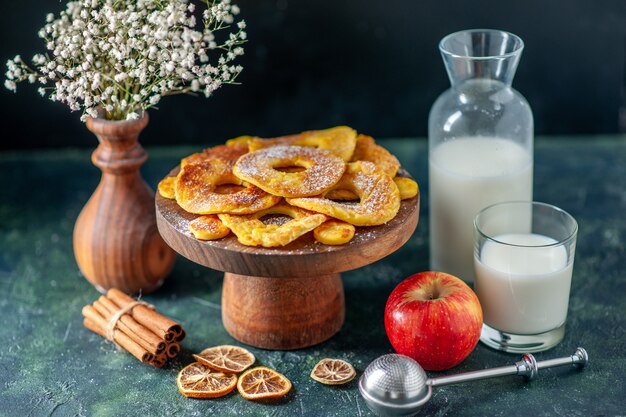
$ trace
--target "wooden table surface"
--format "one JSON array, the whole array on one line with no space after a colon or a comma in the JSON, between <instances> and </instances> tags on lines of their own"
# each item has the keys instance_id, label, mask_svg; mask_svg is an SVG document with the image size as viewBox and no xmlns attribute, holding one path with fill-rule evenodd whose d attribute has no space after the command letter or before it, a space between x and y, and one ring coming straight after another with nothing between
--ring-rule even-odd
<instances>
[{"instance_id":1,"label":"wooden table surface","mask_svg":"<svg viewBox=\"0 0 626 417\"><path fill-rule=\"evenodd\" d=\"M315 362L326 357L342 358L354 364L360 374L373 359L392 350L384 332L383 311L387 296L404 277L428 269L428 217L427 142L420 138L380 140L383 145L399 156L404 167L419 181L422 199L419 226L408 243L395 253L371 265L343 274L346 302L346 322L342 330L329 341L307 349L292 351L273 351L251 348L259 364L277 369L293 381L293 391L281 401L263 404L248 402L235 393L216 400L189 400L178 393L175 380L178 371L192 360L191 354L213 345L237 343L223 329L220 309L222 274L179 257L173 271L160 290L144 297L164 314L180 321L188 333L181 354L164 369L149 368L82 327L81 308L100 295L80 274L72 253L72 231L77 215L99 181L99 172L90 162L90 150L70 150L0 152L0 312L5 322L0 328L0 416L372 416L359 394L356 381L342 387L323 386L308 377ZM560 206L577 218L580 227L565 340L554 349L535 355L539 360L572 354L578 345L587 348L591 364L581 372L571 369L545 370L531 383L515 377L438 388L419 415L494 416L626 416L626 136L579 137L545 137L536 139L534 191L535 199ZM152 188L184 156L198 149L186 147L147 148L151 155L142 172ZM473 353L457 368L433 376L511 364L519 356L498 352L479 344Z\"/></svg>"}]
</instances>

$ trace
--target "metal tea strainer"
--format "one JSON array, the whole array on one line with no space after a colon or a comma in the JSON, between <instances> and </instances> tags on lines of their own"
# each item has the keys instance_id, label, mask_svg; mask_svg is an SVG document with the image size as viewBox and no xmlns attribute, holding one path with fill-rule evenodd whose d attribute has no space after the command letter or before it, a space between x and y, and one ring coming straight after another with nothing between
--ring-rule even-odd
<instances>
[{"instance_id":1,"label":"metal tea strainer","mask_svg":"<svg viewBox=\"0 0 626 417\"><path fill-rule=\"evenodd\" d=\"M359 390L370 409L380 417L412 416L432 397L432 386L439 386L474 380L510 375L519 375L531 379L537 376L538 370L555 366L572 365L583 367L588 363L588 356L586 351L579 347L571 356L537 362L532 354L527 354L522 356L521 360L512 365L482 370L432 378L428 378L422 367L414 360L404 355L394 354L383 355L372 362L366 369L359 381Z\"/></svg>"}]
</instances>

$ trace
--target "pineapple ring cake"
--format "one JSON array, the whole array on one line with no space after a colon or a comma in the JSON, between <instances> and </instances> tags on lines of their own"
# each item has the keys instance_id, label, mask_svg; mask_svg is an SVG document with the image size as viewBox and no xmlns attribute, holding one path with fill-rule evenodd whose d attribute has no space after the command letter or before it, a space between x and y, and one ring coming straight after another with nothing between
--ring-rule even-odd
<instances>
[{"instance_id":1,"label":"pineapple ring cake","mask_svg":"<svg viewBox=\"0 0 626 417\"><path fill-rule=\"evenodd\" d=\"M376 226L385 224L396 216L400 208L400 200L412 198L420 193L417 184L412 178L396 176L400 167L398 159L368 136L359 133L346 125L332 128L267 139L250 136L240 136L225 143L182 158L178 175L165 178L159 183L158 190L161 196L175 200L182 209L190 213L201 215L190 224L189 230L197 239L206 240L220 239L232 231L243 245L270 247L284 246L310 231L317 243L329 245L347 244L355 235L355 226ZM277 213L284 217L268 219Z\"/></svg>"},{"instance_id":2,"label":"pineapple ring cake","mask_svg":"<svg viewBox=\"0 0 626 417\"><path fill-rule=\"evenodd\" d=\"M242 180L255 185L265 191L276 196L289 197L305 197L321 194L335 185L343 175L346 165L343 160L330 152L312 147L296 146L274 146L245 154L238 159L233 168L233 173ZM281 170L281 168L291 168L293 167L305 168L301 171L296 171L289 169Z\"/></svg>"},{"instance_id":3,"label":"pineapple ring cake","mask_svg":"<svg viewBox=\"0 0 626 417\"><path fill-rule=\"evenodd\" d=\"M332 219L323 223L313 230L314 237L317 242L328 245L342 245L348 243L354 237L356 230L354 225L336 219Z\"/></svg>"},{"instance_id":4,"label":"pineapple ring cake","mask_svg":"<svg viewBox=\"0 0 626 417\"><path fill-rule=\"evenodd\" d=\"M331 128L322 130L308 131L297 134L268 139L254 138L248 142L250 151L254 151L275 146L305 146L314 147L328 151L341 158L345 161L349 161L353 154L357 143L357 135L355 130L346 126L338 126Z\"/></svg>"},{"instance_id":5,"label":"pineapple ring cake","mask_svg":"<svg viewBox=\"0 0 626 417\"><path fill-rule=\"evenodd\" d=\"M220 159L234 164L239 157L248 152L248 147L247 142L240 140L243 137L231 139L229 144L221 145L206 149L201 152L190 155L181 160L181 167L184 167L185 165L203 162L212 159Z\"/></svg>"},{"instance_id":6,"label":"pineapple ring cake","mask_svg":"<svg viewBox=\"0 0 626 417\"><path fill-rule=\"evenodd\" d=\"M285 199L289 204L339 219L356 226L374 226L384 224L393 219L399 211L400 205L400 194L398 188L391 177L383 172L373 163L364 161L349 163L344 174L338 183L325 194L333 190L345 190L353 192L360 199L357 203L340 201L336 201L326 198L324 194L320 197L296 198Z\"/></svg>"},{"instance_id":7,"label":"pineapple ring cake","mask_svg":"<svg viewBox=\"0 0 626 417\"><path fill-rule=\"evenodd\" d=\"M355 150L350 161L352 162L359 161L367 161L375 163L380 169L394 179L400 167L400 163L396 157L384 148L376 143L374 139L370 136L359 134L357 138Z\"/></svg>"},{"instance_id":8,"label":"pineapple ring cake","mask_svg":"<svg viewBox=\"0 0 626 417\"><path fill-rule=\"evenodd\" d=\"M419 194L419 189L418 185L416 181L407 177L397 176L393 178L393 179L400 192L400 196L402 200L413 198Z\"/></svg>"},{"instance_id":9,"label":"pineapple ring cake","mask_svg":"<svg viewBox=\"0 0 626 417\"><path fill-rule=\"evenodd\" d=\"M252 214L244 215L218 214L219 219L235 234L241 244L249 246L256 246L271 247L284 246L292 242L301 236L315 229L328 219L325 215L295 207L283 202L276 205ZM265 223L261 220L264 216L278 214L292 218L283 224Z\"/></svg>"},{"instance_id":10,"label":"pineapple ring cake","mask_svg":"<svg viewBox=\"0 0 626 417\"><path fill-rule=\"evenodd\" d=\"M234 175L232 171L232 163L221 159L208 159L203 161L185 165L177 176L174 184L175 198L179 206L189 213L205 215L209 214L226 213L243 214L252 213L273 206L281 200L279 196L272 195L253 185L245 183ZM219 185L230 184L242 186L241 190L225 194L217 192Z\"/></svg>"},{"instance_id":11,"label":"pineapple ring cake","mask_svg":"<svg viewBox=\"0 0 626 417\"><path fill-rule=\"evenodd\" d=\"M384 172L391 177L395 178L400 167L400 163L396 157L384 148L376 143L374 139L370 136L359 134L356 141L356 146L349 162L366 161L374 163ZM359 198L353 193L347 190L334 190L325 196L333 200L355 200ZM412 187L407 183L402 183L403 186Z\"/></svg>"}]
</instances>

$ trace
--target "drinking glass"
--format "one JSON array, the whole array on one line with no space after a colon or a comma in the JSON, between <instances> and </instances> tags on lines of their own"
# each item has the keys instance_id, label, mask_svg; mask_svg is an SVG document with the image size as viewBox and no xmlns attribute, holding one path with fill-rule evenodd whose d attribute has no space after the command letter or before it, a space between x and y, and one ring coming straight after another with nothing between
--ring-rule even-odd
<instances>
[{"instance_id":1,"label":"drinking glass","mask_svg":"<svg viewBox=\"0 0 626 417\"><path fill-rule=\"evenodd\" d=\"M484 322L480 340L488 346L500 350L519 353L544 351L556 345L564 338L578 226L572 215L555 206L538 202L520 201L494 204L480 211L474 220L474 251L475 289L483 310Z\"/></svg>"}]
</instances>

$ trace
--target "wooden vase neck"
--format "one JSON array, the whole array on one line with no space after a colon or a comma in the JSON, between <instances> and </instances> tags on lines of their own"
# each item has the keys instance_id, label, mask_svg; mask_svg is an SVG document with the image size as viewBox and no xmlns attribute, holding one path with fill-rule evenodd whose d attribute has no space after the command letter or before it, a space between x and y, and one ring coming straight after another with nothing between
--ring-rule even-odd
<instances>
[{"instance_id":1,"label":"wooden vase neck","mask_svg":"<svg viewBox=\"0 0 626 417\"><path fill-rule=\"evenodd\" d=\"M147 159L147 153L141 146L138 141L139 135L148 123L149 119L148 113L144 112L142 118L134 120L120 121L114 121L101 118L90 118L87 122L87 128L96 135L99 141L99 145L92 155L92 162L106 174L121 175L137 172L139 168Z\"/></svg>"}]
</instances>

